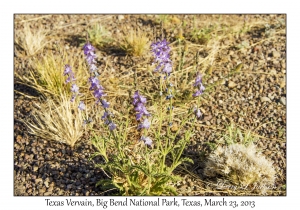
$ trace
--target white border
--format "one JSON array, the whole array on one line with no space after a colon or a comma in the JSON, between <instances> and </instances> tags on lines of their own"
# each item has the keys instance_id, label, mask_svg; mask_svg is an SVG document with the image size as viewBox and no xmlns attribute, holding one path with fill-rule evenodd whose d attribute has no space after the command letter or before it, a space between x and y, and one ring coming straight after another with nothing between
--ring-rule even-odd
<instances>
[{"instance_id":1,"label":"white border","mask_svg":"<svg viewBox=\"0 0 300 210\"><path fill-rule=\"evenodd\" d=\"M291 206L295 207L299 205L297 194L299 183L296 177L299 170L297 166L299 150L299 138L297 138L299 127L299 92L297 84L299 79L299 61L300 53L299 13L296 1L280 1L270 0L264 1L260 0L244 1L239 0L199 1L192 1L188 0L180 1L163 1L159 0L143 1L139 0L131 1L67 1L58 0L44 1L38 1L28 0L26 1L1 1L0 5L1 11L0 25L1 27L0 37L1 43L1 63L0 67L1 75L0 80L1 108L1 140L0 177L1 175L0 205L1 209L22 208L36 210L34 209L48 208L45 203L46 197L13 197L13 101L13 14L16 13L140 13L238 13L287 13L287 69L287 88L288 92L287 97L288 115L287 113L288 127L287 146L288 150L287 155L288 162L287 193L287 197L227 197L227 199L240 200L255 200L257 204L254 209L263 209L275 207L277 208ZM65 199L68 197L50 197L48 198L60 200ZM74 197L73 200L85 200L85 197ZM186 197L190 199L203 199L207 197ZM210 197L215 200L223 198L221 197ZM95 200L97 197L88 197L87 199ZM65 206L64 209L68 209L75 208ZM109 209L118 209L110 207Z\"/></svg>"}]
</instances>

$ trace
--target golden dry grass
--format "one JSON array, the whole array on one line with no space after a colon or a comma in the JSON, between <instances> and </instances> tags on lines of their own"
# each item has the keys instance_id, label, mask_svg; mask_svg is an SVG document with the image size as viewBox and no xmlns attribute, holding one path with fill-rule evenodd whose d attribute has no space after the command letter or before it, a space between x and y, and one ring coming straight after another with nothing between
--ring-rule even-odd
<instances>
[{"instance_id":1,"label":"golden dry grass","mask_svg":"<svg viewBox=\"0 0 300 210\"><path fill-rule=\"evenodd\" d=\"M85 128L83 124L84 120L82 111L77 108L78 104L74 102L70 102L70 98L62 94L59 101L55 101L51 99L47 100L46 104L36 109L32 115L33 117L31 121L24 123L28 126L30 133L48 140L53 140L68 144L72 147L74 147L75 143L80 140L83 134Z\"/></svg>"},{"instance_id":2,"label":"golden dry grass","mask_svg":"<svg viewBox=\"0 0 300 210\"><path fill-rule=\"evenodd\" d=\"M75 75L76 80L76 84L80 87L80 92L88 92L87 84L89 75L88 71L82 51L77 49L66 50L63 46L58 46L57 53L53 53L53 51L47 51L44 57L40 58L33 58L30 63L32 70L30 70L29 76L20 75L16 74L21 82L34 88L41 93L46 96L51 95L55 97L60 97L61 94L65 94L70 95L70 84L66 85L64 81L68 78L63 75L64 70L66 64L70 65Z\"/></svg>"},{"instance_id":3,"label":"golden dry grass","mask_svg":"<svg viewBox=\"0 0 300 210\"><path fill-rule=\"evenodd\" d=\"M41 28L38 29L34 31L30 28L29 24L25 23L27 24L24 24L24 29L21 31L15 31L15 42L25 51L27 56L31 56L35 55L38 51L44 48L48 42L46 39L47 38L46 36L48 32Z\"/></svg>"},{"instance_id":4,"label":"golden dry grass","mask_svg":"<svg viewBox=\"0 0 300 210\"><path fill-rule=\"evenodd\" d=\"M131 29L128 33L127 35L127 32L121 41L120 44L121 49L123 49L128 55L137 56L141 56L145 54L150 48L150 43L149 38L145 35L147 34L139 29L135 30ZM128 31L126 30L125 30L123 31Z\"/></svg>"}]
</instances>

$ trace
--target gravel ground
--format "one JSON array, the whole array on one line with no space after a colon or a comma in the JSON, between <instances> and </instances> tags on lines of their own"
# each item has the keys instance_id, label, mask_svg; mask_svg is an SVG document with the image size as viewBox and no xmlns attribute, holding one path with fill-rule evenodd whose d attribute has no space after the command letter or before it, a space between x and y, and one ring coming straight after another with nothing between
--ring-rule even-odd
<instances>
[{"instance_id":1,"label":"gravel ground","mask_svg":"<svg viewBox=\"0 0 300 210\"><path fill-rule=\"evenodd\" d=\"M208 86L219 80L238 64L243 63L242 73L227 78L209 94L205 95L201 108L205 111L203 119L197 126L197 132L184 154L190 156L196 163L189 168L190 174L179 171L184 177L183 181L177 184L179 193L183 195L235 195L234 192L219 191L208 185L208 180L203 175L203 159L211 151L205 142L216 143L228 124L232 122L244 129L250 129L258 136L257 147L269 158L273 161L277 174L276 184L277 190L270 192L269 195L285 195L286 173L286 87L285 83L286 67L286 39L285 28L274 31L263 28L257 27L241 35L231 38L223 38L220 42L220 48L214 56L214 68L213 72L204 85ZM29 134L21 119L27 119L33 109L33 102L39 102L39 93L28 87L17 83L18 79L15 76L14 118L14 194L19 196L84 195L107 195L111 192L104 193L95 187L97 180L108 177L99 169L95 168L89 158L95 150L85 136L74 149L58 142L44 140ZM52 31L50 35L52 40L58 40L57 37L70 48L79 48L80 37L85 37L86 29L94 23L99 22L112 32L114 37L118 37L123 30L137 25L152 34L155 24L155 15L15 15L15 29L19 30L25 22L30 23L32 28L43 27ZM131 61L118 50L112 48L99 52L99 69L105 66L103 60L111 60L110 68L117 72L127 69L131 62L142 63L139 59ZM240 22L254 20L261 21L262 25L268 22L271 26L280 18L286 19L284 15L227 15L223 17ZM21 75L27 75L30 56L20 56L15 52L15 72ZM177 16L185 21L192 29L193 15ZM170 29L165 31L171 42L175 40L176 31ZM208 15L195 17L203 20L214 18ZM204 58L209 54L205 50L199 55ZM32 96L32 98L25 97L22 93ZM273 38L267 33L274 33ZM43 56L42 52L36 56ZM102 160L95 158L95 162ZM249 46L244 48L241 44Z\"/></svg>"}]
</instances>

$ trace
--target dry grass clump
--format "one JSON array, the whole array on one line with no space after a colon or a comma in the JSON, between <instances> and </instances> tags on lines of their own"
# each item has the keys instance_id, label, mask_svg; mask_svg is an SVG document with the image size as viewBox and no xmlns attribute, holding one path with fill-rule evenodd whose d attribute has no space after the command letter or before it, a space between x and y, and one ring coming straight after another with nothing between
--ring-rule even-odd
<instances>
[{"instance_id":1,"label":"dry grass clump","mask_svg":"<svg viewBox=\"0 0 300 210\"><path fill-rule=\"evenodd\" d=\"M273 187L275 179L275 171L273 167L271 162L266 159L262 154L256 151L256 147L252 143L247 147L241 144L232 144L227 147L219 147L209 156L204 170L204 174L209 177L217 177L215 176L220 175L225 179L229 180L232 184L245 188L246 187L253 188L257 186L255 189L263 193L269 188Z\"/></svg>"},{"instance_id":2,"label":"dry grass clump","mask_svg":"<svg viewBox=\"0 0 300 210\"><path fill-rule=\"evenodd\" d=\"M137 56L141 56L146 53L145 52L149 51L150 47L150 43L149 39L144 32L138 29L136 31L132 29L124 36L120 43L121 50L122 48L128 55Z\"/></svg>"},{"instance_id":3,"label":"dry grass clump","mask_svg":"<svg viewBox=\"0 0 300 210\"><path fill-rule=\"evenodd\" d=\"M65 95L62 95L59 101L49 100L47 101L45 106L42 106L37 109L33 115L33 119L29 122L25 122L29 129L32 134L49 140L53 140L68 144L72 147L74 147L75 143L80 139L83 134L84 128L83 124L84 120L82 111L77 108L78 104L74 102L70 102L70 98Z\"/></svg>"},{"instance_id":4,"label":"dry grass clump","mask_svg":"<svg viewBox=\"0 0 300 210\"><path fill-rule=\"evenodd\" d=\"M58 97L62 94L70 94L70 84L66 85L64 81L68 78L63 75L64 70L66 64L70 65L74 73L75 73L76 83L80 88L81 93L86 90L82 88L87 86L89 74L82 51L77 49L69 49L68 51L61 46L58 46L58 53L53 53L52 51L48 51L42 58L38 59L34 58L31 62L32 71L31 69L29 76L17 75L21 82L34 88L41 93L45 95L50 95Z\"/></svg>"},{"instance_id":5,"label":"dry grass clump","mask_svg":"<svg viewBox=\"0 0 300 210\"><path fill-rule=\"evenodd\" d=\"M47 44L46 37L47 32L43 29L40 28L33 32L28 24L25 24L24 26L24 30L22 31L16 31L15 36L16 36L15 41L17 45L18 45L26 52L27 56L31 56L35 54Z\"/></svg>"}]
</instances>

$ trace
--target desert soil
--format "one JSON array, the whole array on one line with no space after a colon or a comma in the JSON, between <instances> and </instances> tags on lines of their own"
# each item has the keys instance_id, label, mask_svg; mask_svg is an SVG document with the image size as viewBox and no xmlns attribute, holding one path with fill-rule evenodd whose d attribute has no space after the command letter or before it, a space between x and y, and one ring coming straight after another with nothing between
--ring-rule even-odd
<instances>
[{"instance_id":1,"label":"desert soil","mask_svg":"<svg viewBox=\"0 0 300 210\"><path fill-rule=\"evenodd\" d=\"M285 26L277 26L278 18L285 21L286 15L175 15L175 20L185 21L185 26L183 34L188 42L191 55L200 48L200 58L205 59L208 55L215 53L210 58L213 65L213 73L204 81L204 85L212 84L225 76L240 63L244 63L240 73L226 79L205 96L201 106L205 116L196 126L196 134L184 153L195 161L194 165L188 166L186 171L182 168L177 171L184 179L176 185L180 195L241 195L243 193L218 189L212 185L207 184L217 180L209 180L203 174L205 156L211 151L211 145L217 145L220 137L230 123L234 123L244 130L251 130L257 137L256 145L263 154L272 161L277 173L276 184L276 189L267 194L272 195L285 195L286 173L286 87L285 83L286 67L286 37ZM22 196L81 195L108 195L113 192L103 192L94 185L99 179L108 178L100 169L94 167L94 162L101 161L100 157L93 162L89 160L90 155L94 153L95 149L88 140L87 135L72 149L67 145L61 143L40 138L30 134L27 128L21 121L28 118L34 108L33 103L39 103L40 94L32 88L19 84L15 75L14 88L14 190L14 195ZM40 15L15 15L15 33L22 30L23 24L28 23L33 30L42 27L52 32L48 36L49 44L34 56L41 58L47 50L53 50L57 44L63 44L66 49L81 48L82 41L86 36L86 31L94 24L98 23L105 27L116 39L124 34L131 28L139 28L147 32L151 38L161 36L162 31L157 21L157 15ZM214 53L212 45L208 47L209 43L198 43L188 35L193 29L193 24L195 20L214 23L226 20L228 25L233 27L238 23L260 23L246 32L222 38L216 42L218 46ZM144 58L132 58L117 48L117 41L109 48L97 49L99 69L104 68L110 69L112 73L121 72L133 65L141 67L152 63ZM14 72L20 75L27 75L31 58L15 45L14 66ZM163 34L172 45L179 32L176 21L165 27ZM251 191L244 194L251 195Z\"/></svg>"}]
</instances>

